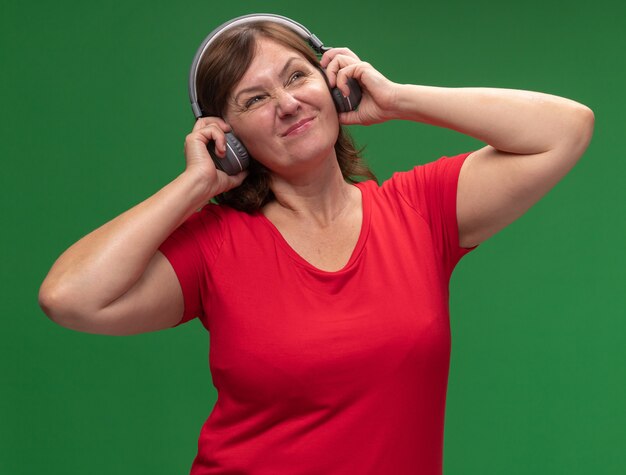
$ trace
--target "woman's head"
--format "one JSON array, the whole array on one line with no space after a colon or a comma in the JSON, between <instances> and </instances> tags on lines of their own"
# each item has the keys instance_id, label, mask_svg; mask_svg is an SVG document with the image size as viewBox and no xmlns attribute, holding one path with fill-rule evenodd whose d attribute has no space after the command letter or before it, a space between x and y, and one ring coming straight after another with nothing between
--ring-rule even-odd
<instances>
[{"instance_id":1,"label":"woman's head","mask_svg":"<svg viewBox=\"0 0 626 475\"><path fill-rule=\"evenodd\" d=\"M198 101L204 116L218 116L226 118L233 109L233 92L252 65L261 45L270 43L278 45L277 49L295 52L310 69L316 71L317 76L325 78L321 70L317 56L298 34L283 26L272 22L261 21L238 26L222 33L213 43L202 59L198 68L197 81ZM274 198L271 188L271 175L268 169L255 160L251 160L249 175L240 187L216 197L217 201L247 212L255 211ZM334 148L344 179L354 182L357 175L375 179L374 175L361 161L351 138L336 123L331 140L336 140ZM332 102L329 89L327 98Z\"/></svg>"},{"instance_id":2,"label":"woman's head","mask_svg":"<svg viewBox=\"0 0 626 475\"><path fill-rule=\"evenodd\" d=\"M254 58L259 38L266 38L296 51L306 58L313 65L319 69L319 60L311 48L307 46L299 35L283 26L271 22L261 21L246 24L231 29L221 34L213 43L198 66L197 81L198 101L202 109L204 116L214 116L223 117L232 91L248 69Z\"/></svg>"}]
</instances>

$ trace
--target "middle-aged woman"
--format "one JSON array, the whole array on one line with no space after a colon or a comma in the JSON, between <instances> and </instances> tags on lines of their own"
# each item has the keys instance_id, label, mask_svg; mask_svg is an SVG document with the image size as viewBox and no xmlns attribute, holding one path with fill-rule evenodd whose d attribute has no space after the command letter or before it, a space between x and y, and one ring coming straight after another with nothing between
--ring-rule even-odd
<instances>
[{"instance_id":1,"label":"middle-aged woman","mask_svg":"<svg viewBox=\"0 0 626 475\"><path fill-rule=\"evenodd\" d=\"M199 119L185 141L186 170L156 194L76 242L55 263L40 290L40 304L55 322L79 331L119 335L161 330L198 316L211 335L210 364L219 399L202 429L192 473L315 474L441 474L443 426L449 359L448 284L454 266L462 256L523 214L572 168L591 140L594 118L590 109L573 101L541 93L487 88L445 88L393 83L346 48L329 49L319 60L290 29L265 21L233 28L216 42L200 67L199 96L208 116ZM340 124L374 124L394 119L407 120L453 129L489 144L474 152L440 159L397 174L380 186L372 180L354 184L353 175L368 175ZM232 130L255 158L249 170L230 176L216 168L206 149L214 141L217 155L225 155L225 133ZM357 111L337 113L328 86L349 95L348 77L357 80L364 94ZM400 152L406 157L421 157L417 147ZM221 204L206 204L216 196Z\"/></svg>"}]
</instances>

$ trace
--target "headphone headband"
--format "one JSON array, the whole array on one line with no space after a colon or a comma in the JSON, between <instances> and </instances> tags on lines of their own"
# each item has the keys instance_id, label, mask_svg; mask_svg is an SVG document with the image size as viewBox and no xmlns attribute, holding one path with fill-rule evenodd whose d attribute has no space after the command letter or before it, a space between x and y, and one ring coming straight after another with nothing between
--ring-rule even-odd
<instances>
[{"instance_id":1,"label":"headphone headband","mask_svg":"<svg viewBox=\"0 0 626 475\"><path fill-rule=\"evenodd\" d=\"M202 58L212 43L223 33L233 28L250 23L260 21L267 21L277 23L286 27L296 33L312 47L317 53L322 54L326 49L318 38L302 25L286 17L273 14L250 14L235 18L229 21L224 23L212 31L204 40L199 47L194 57L191 67L189 77L189 96L193 112L196 119L202 117L203 113L198 101L196 84L198 68Z\"/></svg>"}]
</instances>

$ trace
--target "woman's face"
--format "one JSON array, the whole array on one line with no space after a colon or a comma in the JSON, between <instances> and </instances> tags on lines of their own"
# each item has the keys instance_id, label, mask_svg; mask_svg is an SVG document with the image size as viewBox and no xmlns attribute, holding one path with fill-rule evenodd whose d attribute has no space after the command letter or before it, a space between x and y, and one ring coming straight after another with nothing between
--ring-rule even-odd
<instances>
[{"instance_id":1,"label":"woman's face","mask_svg":"<svg viewBox=\"0 0 626 475\"><path fill-rule=\"evenodd\" d=\"M298 52L266 38L259 38L256 54L246 73L234 88L228 103L225 119L253 157L275 173L285 175L302 172L334 155L334 145L337 139L339 128L338 116L325 79L320 70L312 65Z\"/></svg>"}]
</instances>

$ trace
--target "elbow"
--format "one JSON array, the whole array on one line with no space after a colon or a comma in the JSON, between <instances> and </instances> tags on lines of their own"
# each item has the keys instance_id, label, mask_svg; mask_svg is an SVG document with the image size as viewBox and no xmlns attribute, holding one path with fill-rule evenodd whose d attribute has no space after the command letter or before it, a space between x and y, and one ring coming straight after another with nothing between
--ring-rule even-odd
<instances>
[{"instance_id":1,"label":"elbow","mask_svg":"<svg viewBox=\"0 0 626 475\"><path fill-rule=\"evenodd\" d=\"M581 109L579 113L580 117L581 129L581 134L584 138L587 145L590 142L592 137L595 125L595 115L593 111L587 106L581 105Z\"/></svg>"},{"instance_id":2,"label":"elbow","mask_svg":"<svg viewBox=\"0 0 626 475\"><path fill-rule=\"evenodd\" d=\"M588 147L591 141L593 135L595 123L595 116L593 111L588 107L578 103L574 114L572 114L573 118L572 134L570 145L572 152L577 158L581 157Z\"/></svg>"},{"instance_id":3,"label":"elbow","mask_svg":"<svg viewBox=\"0 0 626 475\"><path fill-rule=\"evenodd\" d=\"M63 290L62 286L51 284L45 280L39 290L38 297L38 303L43 312L47 315L49 319L61 326L71 329L77 329L80 325L80 313L72 298L67 292Z\"/></svg>"},{"instance_id":4,"label":"elbow","mask_svg":"<svg viewBox=\"0 0 626 475\"><path fill-rule=\"evenodd\" d=\"M46 281L44 281L39 290L38 297L38 303L43 312L53 321L63 326L63 316L67 313L64 308L64 304L65 300L59 291L59 289L50 284Z\"/></svg>"},{"instance_id":5,"label":"elbow","mask_svg":"<svg viewBox=\"0 0 626 475\"><path fill-rule=\"evenodd\" d=\"M84 292L69 285L57 282L49 282L45 280L39 289L38 298L39 306L51 321L65 328L79 332L106 335L127 335L137 333L126 329L124 322L107 312L107 307L98 307L93 304L93 300L84 296Z\"/></svg>"},{"instance_id":6,"label":"elbow","mask_svg":"<svg viewBox=\"0 0 626 475\"><path fill-rule=\"evenodd\" d=\"M579 160L587 149L591 141L593 135L595 119L593 111L588 107L579 103L569 101L568 105L564 108L559 125L554 131L555 141L550 149L554 154L561 158L556 162L564 173L568 172Z\"/></svg>"}]
</instances>

